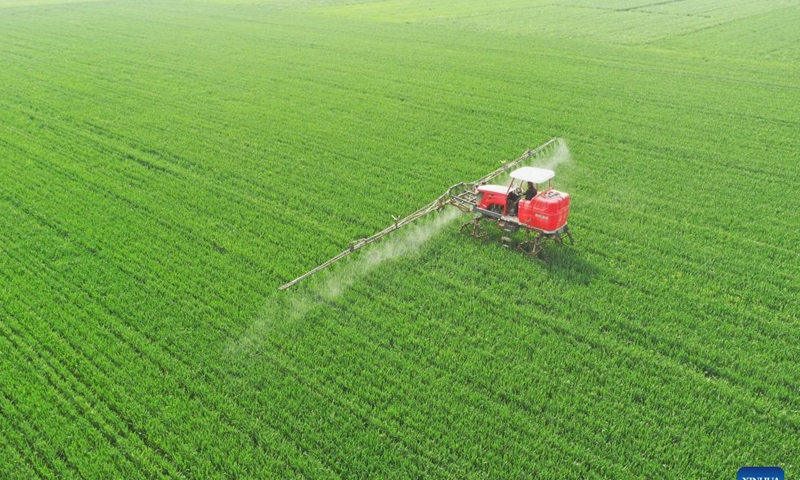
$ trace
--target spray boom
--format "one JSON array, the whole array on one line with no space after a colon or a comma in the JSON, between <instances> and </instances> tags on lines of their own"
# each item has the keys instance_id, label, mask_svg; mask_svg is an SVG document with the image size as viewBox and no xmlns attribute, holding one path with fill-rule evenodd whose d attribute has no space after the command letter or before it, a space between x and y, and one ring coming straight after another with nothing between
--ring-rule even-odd
<instances>
[{"instance_id":1,"label":"spray boom","mask_svg":"<svg viewBox=\"0 0 800 480\"><path fill-rule=\"evenodd\" d=\"M369 237L356 240L350 243L347 249L297 278L279 287L279 290L285 290L333 264L356 251L405 226L435 211L440 211L450 204L464 212L473 212L477 204L477 187L484 184L497 177L510 171L514 167L536 155L560 140L557 136L533 150L529 149L521 156L484 176L472 182L460 182L450 187L434 201L401 219L393 216L393 224Z\"/></svg>"}]
</instances>

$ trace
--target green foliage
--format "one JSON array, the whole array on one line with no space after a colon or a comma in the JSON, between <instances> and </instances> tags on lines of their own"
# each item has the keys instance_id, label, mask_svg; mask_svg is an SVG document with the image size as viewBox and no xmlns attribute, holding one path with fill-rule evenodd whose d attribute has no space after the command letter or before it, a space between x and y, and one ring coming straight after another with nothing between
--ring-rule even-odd
<instances>
[{"instance_id":1,"label":"green foliage","mask_svg":"<svg viewBox=\"0 0 800 480\"><path fill-rule=\"evenodd\" d=\"M47 2L0 1L0 374L0 457L10 478L264 478L275 477L582 478L727 478L743 465L781 465L790 477L798 468L800 428L800 228L800 108L796 2L644 1L487 2L293 1L193 3ZM572 194L575 247L549 248L550 264L535 263L514 251L459 234L457 221L412 253L374 266L367 249L287 292L275 288L435 197L453 183L476 178L554 136L566 137L574 161L559 168L555 183Z\"/></svg>"}]
</instances>

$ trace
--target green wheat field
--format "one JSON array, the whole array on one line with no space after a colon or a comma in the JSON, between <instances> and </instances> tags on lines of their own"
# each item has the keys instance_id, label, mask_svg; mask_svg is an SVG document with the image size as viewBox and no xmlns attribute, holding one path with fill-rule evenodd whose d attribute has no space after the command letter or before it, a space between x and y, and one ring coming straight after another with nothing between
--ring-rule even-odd
<instances>
[{"instance_id":1,"label":"green wheat field","mask_svg":"<svg viewBox=\"0 0 800 480\"><path fill-rule=\"evenodd\" d=\"M492 478L729 479L744 465L778 465L793 479L800 469L800 2L712 0L444 0L84 1L0 0L0 476L7 478ZM496 230L484 241L458 231L471 215L437 214L282 292L276 288L434 199L453 183L476 179L554 137L563 137L571 158L557 167L554 186L571 194L573 245L547 245L547 264L504 247Z\"/></svg>"}]
</instances>

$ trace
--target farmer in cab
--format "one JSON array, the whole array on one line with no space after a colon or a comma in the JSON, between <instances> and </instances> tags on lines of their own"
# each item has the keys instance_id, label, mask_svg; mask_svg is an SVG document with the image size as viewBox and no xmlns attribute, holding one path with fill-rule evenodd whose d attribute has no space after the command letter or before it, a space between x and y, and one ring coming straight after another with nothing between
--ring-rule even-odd
<instances>
[{"instance_id":1,"label":"farmer in cab","mask_svg":"<svg viewBox=\"0 0 800 480\"><path fill-rule=\"evenodd\" d=\"M525 193L525 198L526 200L530 200L534 198L537 194L537 190L532 182L528 182L528 187Z\"/></svg>"}]
</instances>

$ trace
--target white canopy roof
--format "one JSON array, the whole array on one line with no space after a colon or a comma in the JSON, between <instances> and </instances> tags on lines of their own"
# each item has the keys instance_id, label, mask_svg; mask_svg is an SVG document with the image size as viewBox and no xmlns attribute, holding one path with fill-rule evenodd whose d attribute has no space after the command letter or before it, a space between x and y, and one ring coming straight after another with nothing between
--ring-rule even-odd
<instances>
[{"instance_id":1,"label":"white canopy roof","mask_svg":"<svg viewBox=\"0 0 800 480\"><path fill-rule=\"evenodd\" d=\"M523 167L513 171L510 175L512 178L534 183L535 184L546 182L555 176L555 172L551 170L535 167Z\"/></svg>"}]
</instances>

